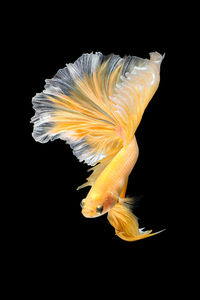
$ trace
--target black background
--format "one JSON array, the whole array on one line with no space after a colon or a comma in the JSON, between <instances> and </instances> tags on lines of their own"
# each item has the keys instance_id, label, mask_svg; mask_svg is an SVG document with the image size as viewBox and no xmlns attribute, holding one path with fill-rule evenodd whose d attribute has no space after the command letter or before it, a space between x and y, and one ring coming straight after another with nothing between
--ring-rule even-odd
<instances>
[{"instance_id":1,"label":"black background","mask_svg":"<svg viewBox=\"0 0 200 300\"><path fill-rule=\"evenodd\" d=\"M153 9L133 10L128 6L118 7L114 11L106 6L83 8L79 4L78 8L49 7L47 11L39 7L28 7L23 15L18 15L17 27L13 30L16 36L15 51L17 55L16 68L19 72L18 99L20 106L19 124L22 125L15 152L16 163L15 192L18 196L12 207L16 211L13 232L14 261L18 263L17 273L22 270L24 276L22 280L31 294L37 293L37 288L42 288L42 293L57 291L55 293L63 292L65 296L72 289L75 295L80 289L84 295L91 295L92 288L97 294L108 287L112 291L123 291L139 289L141 294L149 286L160 285L165 292L177 285L176 278L180 272L182 261L179 247L185 243L179 238L179 224L176 207L181 203L178 184L180 157L178 146L181 139L180 126L177 115L181 114L177 100L181 74L177 74L180 62L177 57L185 43L180 21L175 22L175 13L172 9L166 20L164 11L159 13ZM77 187L86 181L88 166L80 163L73 155L69 146L59 140L45 144L36 143L31 136L32 130L30 119L34 114L31 101L32 97L43 90L45 79L53 77L55 73L67 63L74 62L81 54L99 51L104 54L135 55L146 59L151 50L166 54L161 67L161 77L160 86L146 110L136 134L140 152L138 161L130 176L127 194L136 198L134 210L139 219L140 226L155 231L167 229L160 234L150 238L135 242L125 242L115 236L113 227L108 223L106 215L93 219L84 218L81 214L80 203L87 193L88 188L76 192ZM159 292L155 290L155 295Z\"/></svg>"}]
</instances>

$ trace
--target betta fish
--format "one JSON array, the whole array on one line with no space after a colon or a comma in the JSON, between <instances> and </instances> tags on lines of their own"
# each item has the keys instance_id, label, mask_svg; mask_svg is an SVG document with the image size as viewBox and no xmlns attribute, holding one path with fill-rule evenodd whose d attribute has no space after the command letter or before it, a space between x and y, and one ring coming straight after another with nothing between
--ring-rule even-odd
<instances>
[{"instance_id":1,"label":"betta fish","mask_svg":"<svg viewBox=\"0 0 200 300\"><path fill-rule=\"evenodd\" d=\"M106 213L110 223L115 229L116 235L125 241L136 241L156 234L151 230L145 231L139 227L138 220L132 211L131 206L133 199L125 197L129 176L138 158L139 151L135 135L136 130L142 118L145 109L159 86L160 76L160 66L164 56L156 52L150 53L150 59L144 59L134 56L121 57L113 54L104 56L101 52L84 54L73 63L66 64L64 68L59 70L53 78L45 81L45 88L42 92L35 95L32 100L35 113L30 122L34 123L32 137L38 142L45 143L59 138L67 142L80 162L84 162L91 166L90 171L92 171L86 182L76 189L80 189L87 186L91 186L86 198L81 201L82 215L88 218L99 217Z\"/></svg>"}]
</instances>

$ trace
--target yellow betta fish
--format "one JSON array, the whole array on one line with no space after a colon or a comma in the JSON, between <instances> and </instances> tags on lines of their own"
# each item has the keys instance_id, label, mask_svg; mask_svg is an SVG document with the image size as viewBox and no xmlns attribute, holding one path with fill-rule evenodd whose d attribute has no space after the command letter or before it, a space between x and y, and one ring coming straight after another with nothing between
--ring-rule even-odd
<instances>
[{"instance_id":1,"label":"yellow betta fish","mask_svg":"<svg viewBox=\"0 0 200 300\"><path fill-rule=\"evenodd\" d=\"M86 198L81 201L82 213L87 218L97 217L107 213L109 222L115 229L115 233L122 239L128 241L134 241L154 235L151 230L145 231L139 228L137 217L131 212L131 198L125 198L126 190L129 176L137 160L139 151L135 135L136 130L140 122L145 109L158 87L160 79L160 67L163 57L157 52L150 53L150 59L144 59L134 56L121 57L113 54L105 57L101 52L84 54L73 63L67 64L64 68L59 70L52 79L47 79L44 91L33 98L33 106L35 110L35 114L31 121L34 123L33 138L37 141L43 143L59 138L66 141L73 148L73 153L79 160L91 165L92 174L87 178L87 182L81 185L78 189L88 186L92 186Z\"/></svg>"}]
</instances>

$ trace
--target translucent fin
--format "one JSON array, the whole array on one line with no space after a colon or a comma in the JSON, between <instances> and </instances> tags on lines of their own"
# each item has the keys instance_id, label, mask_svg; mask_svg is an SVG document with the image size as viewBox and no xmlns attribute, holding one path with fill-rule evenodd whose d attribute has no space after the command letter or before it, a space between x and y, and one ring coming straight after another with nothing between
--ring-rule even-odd
<instances>
[{"instance_id":1,"label":"translucent fin","mask_svg":"<svg viewBox=\"0 0 200 300\"><path fill-rule=\"evenodd\" d=\"M140 122L145 109L153 96L158 87L160 79L160 65L164 56L161 56L159 53L155 52L150 54L150 60L146 59L140 59L138 58L132 61L129 67L129 71L125 73L125 76L121 76L121 81L116 86L114 95L109 98L112 100L112 109L115 115L122 126L126 141L128 143L131 141Z\"/></svg>"},{"instance_id":2,"label":"translucent fin","mask_svg":"<svg viewBox=\"0 0 200 300\"><path fill-rule=\"evenodd\" d=\"M73 150L74 155L81 161L85 162L89 165L94 166L92 175L88 178L88 182L84 186L93 184L94 180L123 146L123 145L131 140L142 116L143 111L158 85L159 79L159 66L162 59L161 55L157 53L153 53L150 60L130 56L123 58L117 55L104 56L98 52L96 53L84 54L73 64L67 64L65 68L59 70L55 76L51 79L46 80L45 90L41 93L37 94L33 99L33 106L35 110L35 114L31 121L34 123L33 136L35 140L42 143L59 138L64 140L70 145Z\"/></svg>"},{"instance_id":3,"label":"translucent fin","mask_svg":"<svg viewBox=\"0 0 200 300\"><path fill-rule=\"evenodd\" d=\"M69 64L63 69L59 70L55 76L51 79L46 80L45 90L33 98L33 106L36 112L32 120L34 124L33 136L35 140L44 143L59 138L65 140L72 148L74 153L80 161L84 161L90 165L94 165L104 157L106 157L116 146L120 148L122 145L122 140L116 129L119 125L110 108L106 95L112 92L118 78L122 72L123 61L119 56L113 55L106 58L100 53L90 54L84 54L73 64Z\"/></svg>"},{"instance_id":4,"label":"translucent fin","mask_svg":"<svg viewBox=\"0 0 200 300\"><path fill-rule=\"evenodd\" d=\"M138 225L137 217L133 214L129 208L129 206L132 201L131 199L127 199L125 198L115 205L108 213L108 219L111 225L115 228L115 232L117 236L118 236L122 239L128 241L134 241L146 238L157 234L161 232L162 231L160 231L156 233L152 233L152 231L153 230L143 231L144 228L139 229L139 223ZM126 205L122 202L126 202Z\"/></svg>"}]
</instances>

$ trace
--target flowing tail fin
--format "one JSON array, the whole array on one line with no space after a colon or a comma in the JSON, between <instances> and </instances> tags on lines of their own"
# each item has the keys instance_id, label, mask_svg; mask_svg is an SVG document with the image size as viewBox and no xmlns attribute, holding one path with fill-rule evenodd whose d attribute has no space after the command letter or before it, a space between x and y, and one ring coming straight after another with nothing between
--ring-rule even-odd
<instances>
[{"instance_id":1,"label":"flowing tail fin","mask_svg":"<svg viewBox=\"0 0 200 300\"><path fill-rule=\"evenodd\" d=\"M141 229L139 227L138 221L136 216L131 212L130 207L129 207L133 199L129 198L124 198L126 199L120 199L120 200L108 213L108 219L111 225L115 228L115 232L117 236L124 240L129 241L134 241L146 238L157 234L161 232L161 231L152 234L152 230L144 231Z\"/></svg>"},{"instance_id":2,"label":"flowing tail fin","mask_svg":"<svg viewBox=\"0 0 200 300\"><path fill-rule=\"evenodd\" d=\"M123 58L113 54L105 57L102 53L98 53L84 54L76 60L74 64L68 64L62 69L60 69L52 79L47 79L45 87L42 93L36 94L32 101L35 114L31 121L34 123L33 134L33 138L37 141L43 143L60 138L66 141L71 147L75 156L80 160L90 165L93 172L87 179L86 183L79 187L92 186L98 176L125 144L130 143L140 122L145 109L159 85L159 76L160 66L163 56L156 52L150 53L150 59L144 59L134 56L127 56Z\"/></svg>"}]
</instances>

